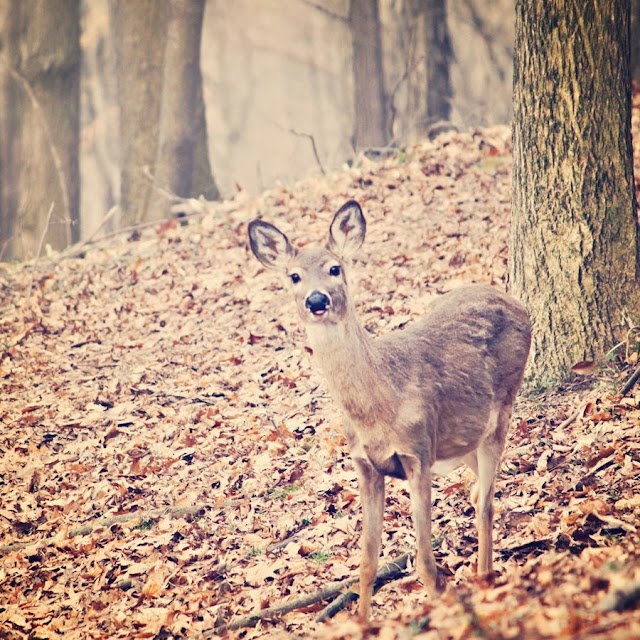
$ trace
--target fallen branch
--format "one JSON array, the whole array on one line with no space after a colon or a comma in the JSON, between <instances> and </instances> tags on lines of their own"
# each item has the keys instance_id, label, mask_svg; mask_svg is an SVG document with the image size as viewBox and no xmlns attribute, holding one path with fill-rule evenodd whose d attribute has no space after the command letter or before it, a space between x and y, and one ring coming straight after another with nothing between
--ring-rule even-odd
<instances>
[{"instance_id":1,"label":"fallen branch","mask_svg":"<svg viewBox=\"0 0 640 640\"><path fill-rule=\"evenodd\" d=\"M570 415L567 419L565 419L562 423L558 425L557 430L559 431L563 430L575 421L585 409L588 402L584 403L580 403Z\"/></svg>"},{"instance_id":2,"label":"fallen branch","mask_svg":"<svg viewBox=\"0 0 640 640\"><path fill-rule=\"evenodd\" d=\"M382 587L386 583L404 576L409 562L413 556L409 553L404 553L391 562L387 564L378 571L374 585L374 593ZM356 592L349 590L341 594L322 610L316 619L319 623L325 621L333 617L350 603L360 597Z\"/></svg>"},{"instance_id":3,"label":"fallen branch","mask_svg":"<svg viewBox=\"0 0 640 640\"><path fill-rule=\"evenodd\" d=\"M211 637L224 632L246 627L253 627L260 621L264 619L279 617L292 611L310 606L319 602L341 596L345 589L358 581L358 577L353 577L327 586L315 592L275 606L253 612L230 621L228 624L224 624L205 634L204 637ZM399 577L406 568L411 554L403 554L379 570L376 579L376 584L379 580L386 581Z\"/></svg>"},{"instance_id":4,"label":"fallen branch","mask_svg":"<svg viewBox=\"0 0 640 640\"><path fill-rule=\"evenodd\" d=\"M90 534L96 528L106 527L131 522L135 520L146 521L158 520L164 516L169 516L173 518L177 518L189 515L195 515L206 509L207 505L197 505L189 507L171 507L144 512L129 513L103 518L68 531L67 538L71 538ZM49 544L53 537L26 542L21 542L0 546L0 555L4 555L30 547L42 543Z\"/></svg>"},{"instance_id":5,"label":"fallen branch","mask_svg":"<svg viewBox=\"0 0 640 640\"><path fill-rule=\"evenodd\" d=\"M635 371L629 379L623 386L620 390L620 395L625 396L632 388L640 378L640 364Z\"/></svg>"}]
</instances>

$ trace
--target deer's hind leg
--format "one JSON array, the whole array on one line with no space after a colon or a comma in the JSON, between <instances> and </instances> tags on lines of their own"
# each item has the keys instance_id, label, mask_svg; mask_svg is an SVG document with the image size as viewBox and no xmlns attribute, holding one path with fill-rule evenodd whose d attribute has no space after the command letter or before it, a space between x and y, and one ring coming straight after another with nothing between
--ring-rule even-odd
<instances>
[{"instance_id":1,"label":"deer's hind leg","mask_svg":"<svg viewBox=\"0 0 640 640\"><path fill-rule=\"evenodd\" d=\"M476 451L466 456L465 461L477 475L477 481L471 492L471 499L477 513L478 547L478 574L482 576L492 573L493 567L493 531L495 479L502 455L505 439L511 416L511 404L504 404L500 410L491 410L486 437L479 445Z\"/></svg>"}]
</instances>

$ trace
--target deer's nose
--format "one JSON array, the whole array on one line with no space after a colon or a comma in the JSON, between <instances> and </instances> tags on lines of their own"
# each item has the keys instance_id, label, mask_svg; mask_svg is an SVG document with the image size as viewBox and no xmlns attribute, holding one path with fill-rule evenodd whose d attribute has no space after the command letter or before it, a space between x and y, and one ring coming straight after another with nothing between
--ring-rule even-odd
<instances>
[{"instance_id":1,"label":"deer's nose","mask_svg":"<svg viewBox=\"0 0 640 640\"><path fill-rule=\"evenodd\" d=\"M330 305L330 300L327 295L319 291L315 290L306 298L305 305L314 315L321 315L326 312Z\"/></svg>"}]
</instances>

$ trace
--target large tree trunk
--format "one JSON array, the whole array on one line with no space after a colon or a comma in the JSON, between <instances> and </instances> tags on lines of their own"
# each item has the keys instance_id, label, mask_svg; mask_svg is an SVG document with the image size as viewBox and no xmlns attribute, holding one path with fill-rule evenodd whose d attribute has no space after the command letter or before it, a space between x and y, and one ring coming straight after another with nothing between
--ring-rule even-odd
<instances>
[{"instance_id":1,"label":"large tree trunk","mask_svg":"<svg viewBox=\"0 0 640 640\"><path fill-rule=\"evenodd\" d=\"M78 167L79 144L80 56L79 33L79 0L11 0L3 5L1 30L3 35L1 75L0 158L2 177L0 196L0 249L2 258L32 258L44 243L59 249L78 239L79 172Z\"/></svg>"},{"instance_id":2,"label":"large tree trunk","mask_svg":"<svg viewBox=\"0 0 640 640\"><path fill-rule=\"evenodd\" d=\"M116 47L120 113L121 165L120 223L124 225L137 224L145 219L152 190L152 177L157 150L167 21L165 2L158 0L116 0L115 14Z\"/></svg>"},{"instance_id":3,"label":"large tree trunk","mask_svg":"<svg viewBox=\"0 0 640 640\"><path fill-rule=\"evenodd\" d=\"M427 98L426 116L427 122L434 122L440 120L449 120L450 116L452 93L449 69L449 64L451 56L451 42L449 34L447 19L447 0L421 0L422 8L424 12L425 26L425 43Z\"/></svg>"},{"instance_id":4,"label":"large tree trunk","mask_svg":"<svg viewBox=\"0 0 640 640\"><path fill-rule=\"evenodd\" d=\"M513 292L524 301L531 314L534 327L529 382L546 385L567 378L574 363L602 357L623 332L628 312L637 314L640 270L640 250L634 188L630 124L629 5L625 0L587 0L577 3L566 0L516 0L516 44L514 74L514 143L513 213L510 279Z\"/></svg>"},{"instance_id":5,"label":"large tree trunk","mask_svg":"<svg viewBox=\"0 0 640 640\"><path fill-rule=\"evenodd\" d=\"M351 0L349 19L352 37L355 113L353 148L358 149L387 145L388 140L386 114L386 102L382 58L382 52L378 0Z\"/></svg>"},{"instance_id":6,"label":"large tree trunk","mask_svg":"<svg viewBox=\"0 0 640 640\"><path fill-rule=\"evenodd\" d=\"M154 171L156 190L153 195L149 218L161 218L168 213L169 201L166 194L174 194L184 197L203 194L212 199L219 197L211 172L206 144L207 133L202 92L202 80L200 68L200 48L202 24L205 5L205 0L168 0L168 19L158 143ZM203 157L197 157L198 149ZM198 185L195 180L197 171ZM193 193L196 187L199 193ZM204 145L197 145L204 140Z\"/></svg>"},{"instance_id":7,"label":"large tree trunk","mask_svg":"<svg viewBox=\"0 0 640 640\"><path fill-rule=\"evenodd\" d=\"M632 79L640 83L640 0L631 0L631 69Z\"/></svg>"}]
</instances>

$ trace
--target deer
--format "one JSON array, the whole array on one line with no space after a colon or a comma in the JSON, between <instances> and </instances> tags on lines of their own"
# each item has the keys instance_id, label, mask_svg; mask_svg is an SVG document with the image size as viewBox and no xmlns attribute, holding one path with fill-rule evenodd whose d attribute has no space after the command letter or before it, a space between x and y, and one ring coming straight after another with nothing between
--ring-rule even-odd
<instances>
[{"instance_id":1,"label":"deer","mask_svg":"<svg viewBox=\"0 0 640 640\"><path fill-rule=\"evenodd\" d=\"M470 496L476 510L478 538L477 575L487 576L493 573L493 528L495 481L516 397L522 383L531 341L531 327L527 311L518 301L494 287L480 284L466 285L439 296L421 320L375 339L359 322L347 281L348 263L365 241L366 223L360 204L350 199L334 214L325 246L296 249L276 226L257 218L247 226L251 251L264 266L286 275L316 363L324 375L331 397L344 413L343 430L357 474L362 510L361 558L359 570L359 616L365 623L370 619L373 587L376 576L382 536L386 476L407 480L417 549L414 570L430 598L444 590L444 581L436 566L431 539L432 476L445 474L465 463L477 477Z\"/></svg>"}]
</instances>

